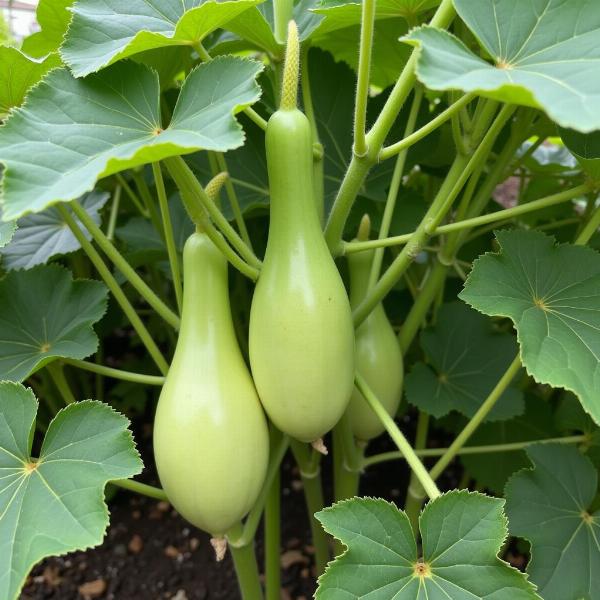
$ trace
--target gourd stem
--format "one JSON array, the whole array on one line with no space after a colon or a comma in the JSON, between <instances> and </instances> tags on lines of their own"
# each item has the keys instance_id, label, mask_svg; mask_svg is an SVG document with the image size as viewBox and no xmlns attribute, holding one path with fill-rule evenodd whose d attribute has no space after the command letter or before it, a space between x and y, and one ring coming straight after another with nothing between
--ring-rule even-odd
<instances>
[{"instance_id":1,"label":"gourd stem","mask_svg":"<svg viewBox=\"0 0 600 600\"><path fill-rule=\"evenodd\" d=\"M447 450L437 462L431 470L430 475L433 480L437 479L445 469L452 461L460 450L467 442L478 427L487 416L521 369L521 362L520 357L518 354L493 389L474 415Z\"/></svg>"},{"instance_id":2,"label":"gourd stem","mask_svg":"<svg viewBox=\"0 0 600 600\"><path fill-rule=\"evenodd\" d=\"M115 176L119 184L125 191L127 195L143 217L148 218L149 216L148 211L144 208L142 203L131 187L125 179L119 172Z\"/></svg>"},{"instance_id":3,"label":"gourd stem","mask_svg":"<svg viewBox=\"0 0 600 600\"><path fill-rule=\"evenodd\" d=\"M375 15L375 0L363 0L362 8L357 79L357 86L355 100L354 123L354 144L353 151L356 156L364 156L368 149L366 139L366 117L369 92L369 87Z\"/></svg>"},{"instance_id":4,"label":"gourd stem","mask_svg":"<svg viewBox=\"0 0 600 600\"><path fill-rule=\"evenodd\" d=\"M241 237L251 251L253 251L252 243L244 219L232 179L228 176L225 182L225 188L230 205ZM220 170L228 173L228 169L226 159L223 153L215 153L217 164Z\"/></svg>"},{"instance_id":5,"label":"gourd stem","mask_svg":"<svg viewBox=\"0 0 600 600\"><path fill-rule=\"evenodd\" d=\"M263 118L255 111L250 107L245 107L243 111L252 121L264 131L266 130L267 125L267 121ZM212 60L210 53L205 49L202 43L198 42L191 45L196 51L203 62L208 62Z\"/></svg>"},{"instance_id":6,"label":"gourd stem","mask_svg":"<svg viewBox=\"0 0 600 600\"><path fill-rule=\"evenodd\" d=\"M315 549L315 564L318 577L324 572L330 557L329 544L327 535L314 515L324 507L324 501L320 471L320 467L315 464L315 454L308 451L307 445L292 439L291 449L300 471L311 530L313 545Z\"/></svg>"},{"instance_id":7,"label":"gourd stem","mask_svg":"<svg viewBox=\"0 0 600 600\"><path fill-rule=\"evenodd\" d=\"M399 142L383 148L379 154L379 160L383 161L388 159L411 147L437 129L455 115L476 97L475 93L470 93L462 96L436 117L418 130L408 134Z\"/></svg>"},{"instance_id":8,"label":"gourd stem","mask_svg":"<svg viewBox=\"0 0 600 600\"><path fill-rule=\"evenodd\" d=\"M121 480L114 480L110 482L111 484L126 490L161 501L168 501L168 498L166 494L162 489L133 480L127 479Z\"/></svg>"},{"instance_id":9,"label":"gourd stem","mask_svg":"<svg viewBox=\"0 0 600 600\"><path fill-rule=\"evenodd\" d=\"M160 216L151 193L145 180L142 172L134 170L132 172L132 176L135 182L140 195L147 209L151 221L158 234L164 239L164 234Z\"/></svg>"},{"instance_id":10,"label":"gourd stem","mask_svg":"<svg viewBox=\"0 0 600 600\"><path fill-rule=\"evenodd\" d=\"M104 262L99 254L85 236L69 212L64 205L58 204L57 209L100 275L127 317L146 348L161 372L166 376L168 365L150 334L118 283Z\"/></svg>"},{"instance_id":11,"label":"gourd stem","mask_svg":"<svg viewBox=\"0 0 600 600\"><path fill-rule=\"evenodd\" d=\"M160 163L152 163L152 168L158 197L161 214L165 240L173 282L174 291L179 312L181 314L182 304L182 285L180 263L179 256L175 242L173 229L163 177Z\"/></svg>"},{"instance_id":12,"label":"gourd stem","mask_svg":"<svg viewBox=\"0 0 600 600\"><path fill-rule=\"evenodd\" d=\"M157 313L168 323L176 329L178 329L180 322L178 315L171 310L155 293L135 271L105 235L77 200L73 200L70 205L74 213L91 235L94 240L106 255L139 293Z\"/></svg>"},{"instance_id":13,"label":"gourd stem","mask_svg":"<svg viewBox=\"0 0 600 600\"><path fill-rule=\"evenodd\" d=\"M48 364L46 368L52 380L62 397L66 405L68 405L76 402L75 397L65 376L63 368L60 363L55 361Z\"/></svg>"},{"instance_id":14,"label":"gourd stem","mask_svg":"<svg viewBox=\"0 0 600 600\"><path fill-rule=\"evenodd\" d=\"M411 239L396 258L354 313L355 326L359 326L369 315L375 306L384 298L413 262L448 212L470 175L484 163L493 144L503 127L514 112L515 107L506 104L502 109L492 124L472 157L457 155L448 175L435 199ZM492 114L487 115L491 120ZM482 121L487 120L482 117Z\"/></svg>"},{"instance_id":15,"label":"gourd stem","mask_svg":"<svg viewBox=\"0 0 600 600\"><path fill-rule=\"evenodd\" d=\"M497 444L478 446L465 446L458 450L456 456L511 452L522 450L533 444L544 443L575 444L586 443L590 438L586 435L564 436L563 437L549 438L520 442L501 444ZM400 452L396 451L392 451L373 455L366 457L363 462L363 468L368 468L381 463L396 460L400 460L404 459L404 455ZM433 458L443 456L448 450L448 448L432 448L428 449L415 449L415 453L421 458Z\"/></svg>"},{"instance_id":16,"label":"gourd stem","mask_svg":"<svg viewBox=\"0 0 600 600\"><path fill-rule=\"evenodd\" d=\"M575 245L585 245L591 238L596 232L600 226L600 207L595 209L587 223L581 232L577 237L575 241Z\"/></svg>"},{"instance_id":17,"label":"gourd stem","mask_svg":"<svg viewBox=\"0 0 600 600\"><path fill-rule=\"evenodd\" d=\"M287 41L282 84L280 110L292 110L297 108L297 101L299 78L300 56L300 46L297 25L292 19L288 24Z\"/></svg>"},{"instance_id":18,"label":"gourd stem","mask_svg":"<svg viewBox=\"0 0 600 600\"><path fill-rule=\"evenodd\" d=\"M415 70L417 53L413 51L397 81L374 125L367 135L367 141L368 151L365 157L353 156L337 194L325 231L328 244L332 252L337 252L348 215L369 170L375 163L386 138L416 81ZM456 14L452 0L442 0L430 23L434 27L445 28L450 24Z\"/></svg>"},{"instance_id":19,"label":"gourd stem","mask_svg":"<svg viewBox=\"0 0 600 600\"><path fill-rule=\"evenodd\" d=\"M429 497L432 499L439 497L441 493L434 481L408 441L384 407L369 387L367 383L359 373L356 373L355 380L356 387L361 393L371 408L381 421L390 436L400 451L404 456L408 464Z\"/></svg>"},{"instance_id":20,"label":"gourd stem","mask_svg":"<svg viewBox=\"0 0 600 600\"><path fill-rule=\"evenodd\" d=\"M413 470L409 482L405 504L405 511L415 531L418 531L418 520L421 507L421 501L416 498L412 492L413 488L422 489L422 488ZM416 453L426 447L430 419L427 413L420 411L418 417L414 448Z\"/></svg>"},{"instance_id":21,"label":"gourd stem","mask_svg":"<svg viewBox=\"0 0 600 600\"><path fill-rule=\"evenodd\" d=\"M229 546L234 565L241 594L243 600L263 600L264 596L259 576L259 573L253 539L250 542L242 546Z\"/></svg>"},{"instance_id":22,"label":"gourd stem","mask_svg":"<svg viewBox=\"0 0 600 600\"><path fill-rule=\"evenodd\" d=\"M116 379L148 385L163 386L165 378L161 376L157 376L149 375L126 371L78 359L63 358L62 362L69 365L91 372Z\"/></svg>"},{"instance_id":23,"label":"gourd stem","mask_svg":"<svg viewBox=\"0 0 600 600\"><path fill-rule=\"evenodd\" d=\"M191 170L182 158L178 156L165 159L165 164L177 186L188 202L194 202L207 212L211 219L239 254L248 264L256 269L260 268L261 262L254 254L230 224L218 208L215 203L206 193ZM200 209L197 214L192 214L193 220L198 224L198 220L203 213Z\"/></svg>"},{"instance_id":24,"label":"gourd stem","mask_svg":"<svg viewBox=\"0 0 600 600\"><path fill-rule=\"evenodd\" d=\"M107 227L107 238L112 241L114 238L114 234L116 227L117 219L120 205L120 201L122 190L122 186L117 184L113 195L110 213L109 220Z\"/></svg>"},{"instance_id":25,"label":"gourd stem","mask_svg":"<svg viewBox=\"0 0 600 600\"><path fill-rule=\"evenodd\" d=\"M394 169L380 228L378 238L382 239L388 236L395 208L407 158L408 148L406 148L398 154ZM423 86L416 86L412 104L404 133L405 138L413 132L415 127L423 95ZM374 286L380 275L384 252L383 248L378 248L374 254L367 290L370 290Z\"/></svg>"},{"instance_id":26,"label":"gourd stem","mask_svg":"<svg viewBox=\"0 0 600 600\"><path fill-rule=\"evenodd\" d=\"M280 542L281 534L280 521L281 517L280 494L280 472L278 469L274 480L269 491L265 507L264 527L265 549L265 568L266 600L280 600L281 596Z\"/></svg>"}]
</instances>

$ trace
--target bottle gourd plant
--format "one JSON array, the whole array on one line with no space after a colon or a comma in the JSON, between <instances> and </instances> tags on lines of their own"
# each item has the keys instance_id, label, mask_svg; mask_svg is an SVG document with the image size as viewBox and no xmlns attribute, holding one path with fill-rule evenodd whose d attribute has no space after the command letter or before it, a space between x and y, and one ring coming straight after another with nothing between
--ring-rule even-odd
<instances>
[{"instance_id":1,"label":"bottle gourd plant","mask_svg":"<svg viewBox=\"0 0 600 600\"><path fill-rule=\"evenodd\" d=\"M280 599L280 465L294 459L301 475L313 541L316 600L391 599L600 600L600 236L600 4L595 0L163 0L40 0L37 13L41 30L14 46L0 45L1 278L0 283L0 599L16 600L31 569L46 557L99 545L108 525L106 486L171 502L184 519L209 534L219 560L230 551L243 600ZM144 468L128 425L153 418L153 452L144 455L150 481L155 466L160 487L133 479ZM389 499L363 496L376 476L386 483ZM254 542L264 521L264 566L258 565Z\"/></svg>"}]
</instances>

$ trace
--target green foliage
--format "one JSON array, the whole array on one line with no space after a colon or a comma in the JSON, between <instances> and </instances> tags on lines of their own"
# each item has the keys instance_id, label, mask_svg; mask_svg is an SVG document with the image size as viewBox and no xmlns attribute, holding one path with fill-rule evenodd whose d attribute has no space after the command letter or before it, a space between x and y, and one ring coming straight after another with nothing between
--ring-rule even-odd
<instances>
[{"instance_id":1,"label":"green foliage","mask_svg":"<svg viewBox=\"0 0 600 600\"><path fill-rule=\"evenodd\" d=\"M452 598L458 600L474 598L496 598L500 600L539 599L534 588L522 574L496 557L507 534L507 523L503 511L503 501L475 493L453 491L429 503L418 520L423 547L420 557L408 517L394 505L383 500L367 498L356 498L336 504L316 514L324 528L347 546L346 552L335 560L320 579L316 600L348 600L368 597L374 600L411 600Z\"/></svg>"},{"instance_id":2,"label":"green foliage","mask_svg":"<svg viewBox=\"0 0 600 600\"><path fill-rule=\"evenodd\" d=\"M142 470L142 464L129 431L127 419L103 403L88 400L71 405L59 412L49 425L38 457L32 457L31 449L38 403L32 391L16 383L2 382L0 386L0 469L3 474L0 480L0 591L5 600L16 600L29 569L44 557L92 547L102 542L108 523L108 510L104 502L104 487L109 480L131 478Z\"/></svg>"}]
</instances>

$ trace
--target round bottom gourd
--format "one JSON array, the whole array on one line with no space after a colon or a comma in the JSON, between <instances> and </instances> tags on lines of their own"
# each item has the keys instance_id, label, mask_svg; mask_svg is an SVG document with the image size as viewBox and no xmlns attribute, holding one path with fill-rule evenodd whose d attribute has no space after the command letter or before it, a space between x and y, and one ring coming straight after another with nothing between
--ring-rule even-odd
<instances>
[{"instance_id":1,"label":"round bottom gourd","mask_svg":"<svg viewBox=\"0 0 600 600\"><path fill-rule=\"evenodd\" d=\"M221 253L203 233L195 233L187 240L184 250L184 285L181 327L174 357L161 393L156 413L154 435L154 453L161 484L175 508L191 523L215 536L222 535L245 515L255 502L265 479L268 461L269 443L266 420L250 375L239 348L232 323L228 293L227 264Z\"/></svg>"}]
</instances>

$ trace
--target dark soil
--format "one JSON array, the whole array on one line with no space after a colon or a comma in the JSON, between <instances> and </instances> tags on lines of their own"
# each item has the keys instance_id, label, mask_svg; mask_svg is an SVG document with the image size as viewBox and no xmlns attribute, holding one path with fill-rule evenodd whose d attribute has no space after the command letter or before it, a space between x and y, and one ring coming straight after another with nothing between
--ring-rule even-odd
<instances>
[{"instance_id":1,"label":"dark soil","mask_svg":"<svg viewBox=\"0 0 600 600\"><path fill-rule=\"evenodd\" d=\"M20 600L91 600L95 599L108 600L240 600L235 576L229 554L223 562L217 563L207 535L186 523L169 505L119 490L110 502L111 522L103 546L83 552L72 553L64 557L48 559L33 569ZM284 462L282 482L282 600L309 600L315 590L313 555L301 481L292 459L289 455ZM402 506L408 479L407 467L402 460L373 466L362 478L360 494L387 498ZM146 465L152 466L149 431L147 426L135 432ZM323 466L326 501L331 502L330 460L326 459ZM369 453L394 449L388 438L383 436L372 444ZM449 472L450 480L439 482L445 487L454 487L461 474ZM156 485L156 475L148 467L141 480ZM413 427L413 418L404 417L403 428L409 436ZM262 560L262 536L259 529L257 544L259 564Z\"/></svg>"}]
</instances>

